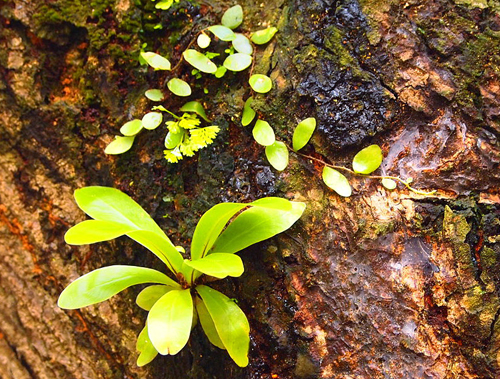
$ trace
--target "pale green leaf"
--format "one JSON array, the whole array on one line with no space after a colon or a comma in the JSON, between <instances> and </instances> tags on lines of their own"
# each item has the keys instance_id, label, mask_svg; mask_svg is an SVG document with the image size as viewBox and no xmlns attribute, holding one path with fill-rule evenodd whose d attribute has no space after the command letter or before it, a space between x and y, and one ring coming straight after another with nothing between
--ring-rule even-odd
<instances>
[{"instance_id":1,"label":"pale green leaf","mask_svg":"<svg viewBox=\"0 0 500 379\"><path fill-rule=\"evenodd\" d=\"M381 148L377 145L371 145L358 152L355 156L353 160L353 169L356 173L365 174L369 174L379 168L382 162L383 158L382 152Z\"/></svg>"},{"instance_id":2,"label":"pale green leaf","mask_svg":"<svg viewBox=\"0 0 500 379\"><path fill-rule=\"evenodd\" d=\"M240 5L236 5L226 10L226 11L223 16L221 21L222 25L230 29L234 29L236 28L242 23L243 19L243 10L241 6Z\"/></svg>"},{"instance_id":3,"label":"pale green leaf","mask_svg":"<svg viewBox=\"0 0 500 379\"><path fill-rule=\"evenodd\" d=\"M132 147L135 136L116 136L114 140L106 147L104 151L106 154L113 155L118 155L127 152Z\"/></svg>"},{"instance_id":4,"label":"pale green leaf","mask_svg":"<svg viewBox=\"0 0 500 379\"><path fill-rule=\"evenodd\" d=\"M228 297L217 291L204 285L196 286L197 293L199 293L212 319L219 337L224 346L235 363L242 368L248 366L248 355L250 339L249 336L250 329L248 321L242 310L232 301Z\"/></svg>"},{"instance_id":5,"label":"pale green leaf","mask_svg":"<svg viewBox=\"0 0 500 379\"><path fill-rule=\"evenodd\" d=\"M185 264L192 268L201 272L204 274L212 276L221 279L227 277L227 276L238 277L242 275L244 271L243 263L240 257L234 254L218 253L212 253L201 259L190 261L185 259Z\"/></svg>"},{"instance_id":6,"label":"pale green leaf","mask_svg":"<svg viewBox=\"0 0 500 379\"><path fill-rule=\"evenodd\" d=\"M133 285L148 283L158 283L180 288L180 285L159 271L147 268L131 266L123 266L117 265L98 269L80 277L69 285L65 289L61 294L58 301L58 306L64 309L75 309L98 303L106 300L125 289Z\"/></svg>"},{"instance_id":7,"label":"pale green leaf","mask_svg":"<svg viewBox=\"0 0 500 379\"><path fill-rule=\"evenodd\" d=\"M120 132L125 136L134 136L138 134L142 129L142 121L137 119L136 119L129 121L123 125L120 129Z\"/></svg>"},{"instance_id":8,"label":"pale green leaf","mask_svg":"<svg viewBox=\"0 0 500 379\"><path fill-rule=\"evenodd\" d=\"M141 52L141 56L150 66L156 70L169 70L171 69L171 65L169 61L169 60L158 54L151 52Z\"/></svg>"},{"instance_id":9,"label":"pale green leaf","mask_svg":"<svg viewBox=\"0 0 500 379\"><path fill-rule=\"evenodd\" d=\"M199 47L203 49L207 48L210 44L211 42L211 38L207 35L205 33L201 33L198 37L197 39L197 43Z\"/></svg>"},{"instance_id":10,"label":"pale green leaf","mask_svg":"<svg viewBox=\"0 0 500 379\"><path fill-rule=\"evenodd\" d=\"M272 145L275 141L275 135L273 130L271 126L265 121L261 120L257 120L254 127L252 131L253 136L256 142L263 146L267 146Z\"/></svg>"},{"instance_id":11,"label":"pale green leaf","mask_svg":"<svg viewBox=\"0 0 500 379\"><path fill-rule=\"evenodd\" d=\"M252 57L249 55L240 53L236 53L228 56L225 60L223 64L226 69L237 72L242 71L249 67L250 66L252 62Z\"/></svg>"},{"instance_id":12,"label":"pale green leaf","mask_svg":"<svg viewBox=\"0 0 500 379\"><path fill-rule=\"evenodd\" d=\"M298 202L289 202L292 207L284 209L279 209L279 203L275 202L274 207L264 206L255 206L251 207L240 214L229 224L212 246L211 251L222 251L226 253L235 253L249 246L272 237L290 228L301 216L305 208L305 204Z\"/></svg>"},{"instance_id":13,"label":"pale green leaf","mask_svg":"<svg viewBox=\"0 0 500 379\"><path fill-rule=\"evenodd\" d=\"M270 78L268 76L260 74L253 74L249 79L249 83L252 88L255 92L261 93L265 93L269 92L272 88L272 82Z\"/></svg>"},{"instance_id":14,"label":"pale green leaf","mask_svg":"<svg viewBox=\"0 0 500 379\"><path fill-rule=\"evenodd\" d=\"M142 119L142 125L145 129L152 130L157 128L161 123L163 118L162 113L158 112L150 112L146 114L145 114Z\"/></svg>"},{"instance_id":15,"label":"pale green leaf","mask_svg":"<svg viewBox=\"0 0 500 379\"><path fill-rule=\"evenodd\" d=\"M231 41L235 39L235 33L230 29L225 26L219 25L213 25L208 28L208 30L212 32L218 38L223 41Z\"/></svg>"},{"instance_id":16,"label":"pale green leaf","mask_svg":"<svg viewBox=\"0 0 500 379\"><path fill-rule=\"evenodd\" d=\"M136 348L140 353L140 354L137 360L137 366L141 367L149 363L156 357L158 353L152 344L149 338L147 324L142 330L137 339Z\"/></svg>"},{"instance_id":17,"label":"pale green leaf","mask_svg":"<svg viewBox=\"0 0 500 379\"><path fill-rule=\"evenodd\" d=\"M283 142L279 141L275 141L272 145L266 146L265 151L266 156L269 162L275 169L279 171L283 171L288 165L289 159L289 155L288 150L286 146Z\"/></svg>"},{"instance_id":18,"label":"pale green leaf","mask_svg":"<svg viewBox=\"0 0 500 379\"><path fill-rule=\"evenodd\" d=\"M382 185L387 189L390 190L394 190L397 186L397 184L393 179L385 178L381 180Z\"/></svg>"},{"instance_id":19,"label":"pale green leaf","mask_svg":"<svg viewBox=\"0 0 500 379\"><path fill-rule=\"evenodd\" d=\"M169 90L173 93L178 96L185 97L190 96L192 92L191 89L190 85L188 83L181 79L175 78L173 78L168 81L167 86Z\"/></svg>"},{"instance_id":20,"label":"pale green leaf","mask_svg":"<svg viewBox=\"0 0 500 379\"><path fill-rule=\"evenodd\" d=\"M340 195L344 197L348 197L352 195L352 190L348 180L345 176L336 170L326 166L323 169L322 176L324 183Z\"/></svg>"},{"instance_id":21,"label":"pale green leaf","mask_svg":"<svg viewBox=\"0 0 500 379\"><path fill-rule=\"evenodd\" d=\"M316 127L316 119L313 117L304 120L299 123L296 128L293 135L293 150L297 151L304 147L309 141L312 136L314 131Z\"/></svg>"},{"instance_id":22,"label":"pale green leaf","mask_svg":"<svg viewBox=\"0 0 500 379\"><path fill-rule=\"evenodd\" d=\"M252 101L253 103L253 99L254 98L250 97L246 100L243 110L242 117L242 125L245 126L249 125L253 120L255 117L256 113L251 107Z\"/></svg>"},{"instance_id":23,"label":"pale green leaf","mask_svg":"<svg viewBox=\"0 0 500 379\"><path fill-rule=\"evenodd\" d=\"M191 112L195 113L208 122L210 121L207 116L204 108L202 104L196 101L190 101L192 102L185 103L180 109L180 111L185 112Z\"/></svg>"},{"instance_id":24,"label":"pale green leaf","mask_svg":"<svg viewBox=\"0 0 500 379\"><path fill-rule=\"evenodd\" d=\"M164 144L167 149L173 149L180 144L185 134L185 130L181 129L179 133L174 133L170 131L167 133Z\"/></svg>"},{"instance_id":25,"label":"pale green leaf","mask_svg":"<svg viewBox=\"0 0 500 379\"><path fill-rule=\"evenodd\" d=\"M145 92L145 95L149 100L157 102L161 101L164 99L164 95L161 90L157 89L150 89Z\"/></svg>"},{"instance_id":26,"label":"pale green leaf","mask_svg":"<svg viewBox=\"0 0 500 379\"><path fill-rule=\"evenodd\" d=\"M173 0L160 0L155 6L156 9L167 10L173 5Z\"/></svg>"},{"instance_id":27,"label":"pale green leaf","mask_svg":"<svg viewBox=\"0 0 500 379\"><path fill-rule=\"evenodd\" d=\"M79 245L90 244L98 242L107 241L121 236L136 229L132 226L110 221L86 220L74 226L67 231L64 237L66 243L73 245Z\"/></svg>"},{"instance_id":28,"label":"pale green leaf","mask_svg":"<svg viewBox=\"0 0 500 379\"><path fill-rule=\"evenodd\" d=\"M270 41L276 33L279 30L275 27L268 27L268 28L254 32L251 37L251 41L256 44L259 45L264 44Z\"/></svg>"},{"instance_id":29,"label":"pale green leaf","mask_svg":"<svg viewBox=\"0 0 500 379\"><path fill-rule=\"evenodd\" d=\"M138 295L136 299L136 304L141 308L147 311L149 311L158 300L165 294L175 288L169 286L161 285L153 285L147 287L141 291Z\"/></svg>"},{"instance_id":30,"label":"pale green leaf","mask_svg":"<svg viewBox=\"0 0 500 379\"><path fill-rule=\"evenodd\" d=\"M240 33L235 33L236 37L235 38L232 42L232 44L234 48L237 52L249 55L253 55L253 47L249 39L244 35Z\"/></svg>"},{"instance_id":31,"label":"pale green leaf","mask_svg":"<svg viewBox=\"0 0 500 379\"><path fill-rule=\"evenodd\" d=\"M187 343L190 335L193 318L193 304L190 289L183 290L174 290L170 291L160 298L154 305L150 311L147 319L148 333L150 339L153 345L158 352L163 355L176 355Z\"/></svg>"},{"instance_id":32,"label":"pale green leaf","mask_svg":"<svg viewBox=\"0 0 500 379\"><path fill-rule=\"evenodd\" d=\"M183 52L183 56L186 61L201 72L213 74L217 71L217 66L208 58L203 54L193 49L189 49Z\"/></svg>"},{"instance_id":33,"label":"pale green leaf","mask_svg":"<svg viewBox=\"0 0 500 379\"><path fill-rule=\"evenodd\" d=\"M195 297L195 304L198 316L203 330L211 343L217 347L221 349L225 350L224 344L221 341L214 323L203 301L199 297Z\"/></svg>"}]
</instances>

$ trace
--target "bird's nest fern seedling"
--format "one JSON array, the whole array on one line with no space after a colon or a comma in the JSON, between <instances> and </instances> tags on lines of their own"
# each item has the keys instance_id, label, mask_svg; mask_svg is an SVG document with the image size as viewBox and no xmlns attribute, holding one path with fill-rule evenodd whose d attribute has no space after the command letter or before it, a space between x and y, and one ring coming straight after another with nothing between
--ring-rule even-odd
<instances>
[{"instance_id":1,"label":"bird's nest fern seedling","mask_svg":"<svg viewBox=\"0 0 500 379\"><path fill-rule=\"evenodd\" d=\"M244 271L242 260L235 253L251 245L269 238L290 228L301 217L306 204L278 198L263 198L250 203L222 203L214 206L202 216L195 229L192 240L189 260L184 258L182 247L176 247L150 216L137 203L124 193L116 189L105 187L85 187L74 192L78 206L93 219L84 221L72 227L65 235L66 242L75 245L89 244L109 240L126 235L147 248L163 261L175 279L155 270L141 267L116 265L95 270L75 280L60 295L58 305L65 309L76 309L104 301L130 286L140 284L153 284L140 292L136 301L139 306L149 312L146 324L137 341L137 348L140 353L137 363L140 367L150 362L158 355L176 355L187 343L192 329L198 320L211 343L227 351L236 364L244 368L248 363L249 337L249 323L243 311L227 296L201 283L199 279L203 274L220 279L230 276L239 277Z\"/></svg>"}]
</instances>

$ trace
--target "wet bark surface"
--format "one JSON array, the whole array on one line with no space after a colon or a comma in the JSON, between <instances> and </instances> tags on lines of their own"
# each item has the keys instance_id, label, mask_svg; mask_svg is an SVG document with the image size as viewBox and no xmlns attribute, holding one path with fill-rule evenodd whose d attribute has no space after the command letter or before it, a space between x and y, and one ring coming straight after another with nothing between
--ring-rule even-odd
<instances>
[{"instance_id":1,"label":"wet bark surface","mask_svg":"<svg viewBox=\"0 0 500 379\"><path fill-rule=\"evenodd\" d=\"M203 101L222 134L196 157L171 166L162 157L164 129L140 134L130 152L115 158L102 153L124 122L143 115L150 105L143 96L144 90L161 86L169 75L140 68L136 59L142 43L176 61L197 30L218 21L227 4L216 0L197 5L182 2L169 12L157 12L150 1L115 0L71 1L0 0L0 238L2 249L0 265L0 378L493 378L499 375L500 323L500 213L499 198L500 3L494 0L412 1L320 1L277 0L263 4L251 0L243 1L246 31L277 24L281 31L270 44L258 50L255 72L271 75L276 88L268 95L256 95L254 106L287 143L298 120L312 116L318 118L319 129L306 153L333 163L348 164L356 150L375 142L384 148L383 173L414 178L416 187L439 190L434 196L421 196L400 188L390 193L373 180L353 177L354 195L348 199L338 197L321 183L321 165L292 154L290 167L280 174L269 167L248 129L242 128L237 119L249 90L244 73L227 77L223 82L205 78L192 96ZM76 188L95 184L114 186L129 193L154 217L176 244L186 246L200 214L220 201L244 201L274 195L307 202L308 208L299 223L282 235L241 253L247 271L241 278L214 282L214 287L236 299L249 318L251 329L250 366L238 369L226 354L211 345L196 327L187 347L176 357L160 357L144 368L136 368L135 341L147 315L133 304L139 289L131 289L105 303L78 311L62 311L56 307L57 296L69 282L85 272L110 264L132 264L161 269L161 265L146 251L127 239L78 248L64 244L64 231L86 217L77 208L71 194ZM183 102L168 98L165 106L174 109ZM188 66L179 74L188 77Z\"/></svg>"}]
</instances>

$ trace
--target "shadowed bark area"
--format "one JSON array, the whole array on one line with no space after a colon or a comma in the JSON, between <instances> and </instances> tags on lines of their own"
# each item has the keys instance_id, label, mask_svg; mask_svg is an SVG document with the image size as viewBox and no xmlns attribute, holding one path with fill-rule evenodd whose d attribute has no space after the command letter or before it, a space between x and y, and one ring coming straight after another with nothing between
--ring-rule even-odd
<instances>
[{"instance_id":1,"label":"shadowed bark area","mask_svg":"<svg viewBox=\"0 0 500 379\"><path fill-rule=\"evenodd\" d=\"M281 139L289 143L297 120L316 116L319 128L305 153L332 163L349 165L355 152L373 142L382 146L385 158L380 172L414 179L415 187L438 190L434 196L417 195L401 187L389 193L377 181L353 176L354 196L342 199L321 183L321 164L291 153L290 166L280 174L268 166L261 148L238 120L244 101L250 93L246 73L227 75L222 81L204 75L191 97L203 102L212 121L223 129L214 144L178 164L167 164L162 154L165 129L140 133L131 151L115 158L102 152L125 121L141 117L151 106L143 95L145 89L162 87L170 73L152 72L136 62L142 43L176 63L198 30L217 22L229 3L212 0L198 4L182 1L168 11L157 11L149 0L0 0L0 243L3 248L0 261L0 379L50 378L489 378L499 376L500 344L500 193L499 148L500 118L500 4L497 0L373 1L323 1L275 0L265 3L243 0L246 32L277 24L280 31L272 42L258 49L254 72L270 75L275 87L268 95L255 95L254 108L271 124ZM136 366L135 342L147 315L133 303L140 288L132 288L104 303L77 311L62 311L56 307L57 296L70 281L95 268L113 264L130 264L163 269L145 249L125 239L83 247L66 246L62 237L69 227L86 218L71 197L74 190L86 185L109 185L127 192L143 206L177 244L187 247L199 216L220 201L247 201L270 195L308 202L306 213L294 227L278 237L241 252L246 270L242 277L212 283L215 288L237 300L251 324L250 366L238 369L225 352L211 346L197 326L187 347L175 357L159 357L144 369ZM166 107L175 111L184 102L173 97L165 100ZM191 68L184 66L177 75L189 80Z\"/></svg>"}]
</instances>

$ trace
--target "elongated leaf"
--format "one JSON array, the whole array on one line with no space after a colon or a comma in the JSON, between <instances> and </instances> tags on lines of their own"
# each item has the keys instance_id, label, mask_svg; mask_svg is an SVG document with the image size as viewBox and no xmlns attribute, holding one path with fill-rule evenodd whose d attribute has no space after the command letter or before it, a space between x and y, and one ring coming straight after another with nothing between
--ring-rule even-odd
<instances>
[{"instance_id":1,"label":"elongated leaf","mask_svg":"<svg viewBox=\"0 0 500 379\"><path fill-rule=\"evenodd\" d=\"M243 263L240 257L234 254L218 253L212 253L203 258L191 261L187 260L186 259L185 264L205 274L221 279L227 277L227 276L238 277L242 275L244 271Z\"/></svg>"},{"instance_id":2,"label":"elongated leaf","mask_svg":"<svg viewBox=\"0 0 500 379\"><path fill-rule=\"evenodd\" d=\"M174 133L170 131L167 133L164 144L167 149L174 149L182 140L185 134L185 132L182 128L178 133Z\"/></svg>"},{"instance_id":3,"label":"elongated leaf","mask_svg":"<svg viewBox=\"0 0 500 379\"><path fill-rule=\"evenodd\" d=\"M193 320L193 304L190 289L183 290L173 290L168 292L157 301L149 313L147 321L149 337L153 345L158 352L163 355L176 355L187 343L190 335L191 327Z\"/></svg>"},{"instance_id":4,"label":"elongated leaf","mask_svg":"<svg viewBox=\"0 0 500 379\"><path fill-rule=\"evenodd\" d=\"M314 131L316 127L316 119L312 117L304 120L299 123L296 128L293 135L293 150L297 151L304 147L309 141L312 136Z\"/></svg>"},{"instance_id":5,"label":"elongated leaf","mask_svg":"<svg viewBox=\"0 0 500 379\"><path fill-rule=\"evenodd\" d=\"M141 367L149 363L159 354L152 344L149 338L147 324L142 330L137 339L136 348L140 353L140 354L137 360L137 366Z\"/></svg>"},{"instance_id":6,"label":"elongated leaf","mask_svg":"<svg viewBox=\"0 0 500 379\"><path fill-rule=\"evenodd\" d=\"M205 256L219 236L229 220L238 212L247 206L249 204L235 203L219 203L203 214L195 229L191 245L191 256L192 260L197 260Z\"/></svg>"},{"instance_id":7,"label":"elongated leaf","mask_svg":"<svg viewBox=\"0 0 500 379\"><path fill-rule=\"evenodd\" d=\"M271 165L278 171L282 171L288 166L289 158L288 150L286 146L283 142L279 141L275 141L272 145L266 146L265 153L268 160Z\"/></svg>"},{"instance_id":8,"label":"elongated leaf","mask_svg":"<svg viewBox=\"0 0 500 379\"><path fill-rule=\"evenodd\" d=\"M226 11L223 16L221 21L222 25L230 29L234 29L236 28L242 23L243 19L243 10L241 6L240 5L236 5L226 10Z\"/></svg>"},{"instance_id":9,"label":"elongated leaf","mask_svg":"<svg viewBox=\"0 0 500 379\"><path fill-rule=\"evenodd\" d=\"M353 168L356 173L365 174L369 174L376 170L381 165L383 158L382 152L381 148L377 145L371 145L358 152L355 156L353 160Z\"/></svg>"},{"instance_id":10,"label":"elongated leaf","mask_svg":"<svg viewBox=\"0 0 500 379\"><path fill-rule=\"evenodd\" d=\"M235 39L236 37L233 31L230 29L224 26L220 25L213 25L208 28L208 30L212 32L218 38L223 41L231 41Z\"/></svg>"},{"instance_id":11,"label":"elongated leaf","mask_svg":"<svg viewBox=\"0 0 500 379\"><path fill-rule=\"evenodd\" d=\"M222 251L226 253L235 253L251 245L269 238L286 230L292 226L301 216L305 208L305 204L298 202L290 202L291 209L282 210L278 208L264 207L253 206L240 214L229 224L216 241L212 247L212 251Z\"/></svg>"},{"instance_id":12,"label":"elongated leaf","mask_svg":"<svg viewBox=\"0 0 500 379\"><path fill-rule=\"evenodd\" d=\"M65 309L75 309L98 303L106 300L125 289L133 285L148 283L158 283L180 288L180 285L162 273L152 269L140 267L116 265L102 268L93 271L79 278L71 283L61 294L58 301L58 306Z\"/></svg>"},{"instance_id":13,"label":"elongated leaf","mask_svg":"<svg viewBox=\"0 0 500 379\"><path fill-rule=\"evenodd\" d=\"M251 39L252 42L259 45L264 44L270 41L276 33L279 30L275 27L268 27L268 28L261 30L258 31L252 34Z\"/></svg>"},{"instance_id":14,"label":"elongated leaf","mask_svg":"<svg viewBox=\"0 0 500 379\"><path fill-rule=\"evenodd\" d=\"M118 155L127 152L132 147L135 136L116 136L114 140L106 147L104 151L106 154L113 155Z\"/></svg>"},{"instance_id":15,"label":"elongated leaf","mask_svg":"<svg viewBox=\"0 0 500 379\"><path fill-rule=\"evenodd\" d=\"M236 37L235 38L232 42L232 44L234 48L237 52L249 55L253 55L253 47L249 39L244 35L240 33L235 33Z\"/></svg>"},{"instance_id":16,"label":"elongated leaf","mask_svg":"<svg viewBox=\"0 0 500 379\"><path fill-rule=\"evenodd\" d=\"M198 36L197 41L197 43L200 48L204 49L208 47L210 45L211 41L210 37L204 33L202 33Z\"/></svg>"},{"instance_id":17,"label":"elongated leaf","mask_svg":"<svg viewBox=\"0 0 500 379\"><path fill-rule=\"evenodd\" d=\"M150 112L146 114L145 114L142 119L142 125L145 129L152 130L157 128L161 123L163 118L162 113L158 112Z\"/></svg>"},{"instance_id":18,"label":"elongated leaf","mask_svg":"<svg viewBox=\"0 0 500 379\"><path fill-rule=\"evenodd\" d=\"M252 101L253 103L253 99L254 98L250 97L246 100L244 107L242 117L242 125L245 126L249 125L255 117L256 113L251 107Z\"/></svg>"},{"instance_id":19,"label":"elongated leaf","mask_svg":"<svg viewBox=\"0 0 500 379\"><path fill-rule=\"evenodd\" d=\"M67 231L64 237L66 243L73 245L79 245L90 244L98 242L107 241L121 236L134 230L134 227L126 224L121 224L116 222L93 220L86 220L74 226Z\"/></svg>"},{"instance_id":20,"label":"elongated leaf","mask_svg":"<svg viewBox=\"0 0 500 379\"><path fill-rule=\"evenodd\" d=\"M293 204L295 203L283 198L273 197L266 197L254 201L248 205L274 209L281 211L293 211Z\"/></svg>"},{"instance_id":21,"label":"elongated leaf","mask_svg":"<svg viewBox=\"0 0 500 379\"><path fill-rule=\"evenodd\" d=\"M147 311L149 311L158 300L164 295L168 292L176 288L163 285L153 285L147 287L141 291L138 295L136 299L136 304L141 308Z\"/></svg>"},{"instance_id":22,"label":"elongated leaf","mask_svg":"<svg viewBox=\"0 0 500 379\"><path fill-rule=\"evenodd\" d=\"M265 121L261 120L257 120L254 127L252 131L253 136L256 142L263 146L267 146L272 145L275 141L275 135L273 130L271 126Z\"/></svg>"},{"instance_id":23,"label":"elongated leaf","mask_svg":"<svg viewBox=\"0 0 500 379\"><path fill-rule=\"evenodd\" d=\"M223 64L226 69L237 72L242 71L249 67L250 66L252 62L252 57L249 55L240 53L236 53L228 56L225 60Z\"/></svg>"},{"instance_id":24,"label":"elongated leaf","mask_svg":"<svg viewBox=\"0 0 500 379\"><path fill-rule=\"evenodd\" d=\"M162 56L152 52L141 52L141 56L150 66L156 70L169 70L171 69L171 65L169 61L165 58Z\"/></svg>"},{"instance_id":25,"label":"elongated leaf","mask_svg":"<svg viewBox=\"0 0 500 379\"><path fill-rule=\"evenodd\" d=\"M208 58L203 54L193 49L189 49L185 51L184 50L183 55L184 59L190 64L197 69L202 72L214 74L217 70L217 66Z\"/></svg>"},{"instance_id":26,"label":"elongated leaf","mask_svg":"<svg viewBox=\"0 0 500 379\"><path fill-rule=\"evenodd\" d=\"M329 167L325 166L322 173L322 177L325 184L336 192L340 195L344 197L348 197L352 195L352 190L348 180L345 176L336 170Z\"/></svg>"},{"instance_id":27,"label":"elongated leaf","mask_svg":"<svg viewBox=\"0 0 500 379\"><path fill-rule=\"evenodd\" d=\"M261 93L265 93L269 92L272 88L272 82L270 78L265 75L259 74L253 74L249 79L249 83L252 88L255 92Z\"/></svg>"},{"instance_id":28,"label":"elongated leaf","mask_svg":"<svg viewBox=\"0 0 500 379\"><path fill-rule=\"evenodd\" d=\"M197 101L191 101L189 102L184 104L180 109L180 111L185 112L192 112L197 114L206 121L208 122L210 121L207 116L204 108L202 104Z\"/></svg>"},{"instance_id":29,"label":"elongated leaf","mask_svg":"<svg viewBox=\"0 0 500 379\"><path fill-rule=\"evenodd\" d=\"M157 89L150 89L145 92L145 95L149 100L159 102L157 101L161 101L164 99L164 95L161 90Z\"/></svg>"},{"instance_id":30,"label":"elongated leaf","mask_svg":"<svg viewBox=\"0 0 500 379\"><path fill-rule=\"evenodd\" d=\"M196 286L197 293L199 293L212 319L221 341L236 364L241 367L245 367L248 365L249 335L250 329L248 321L242 310L232 301L228 297L217 291L204 285Z\"/></svg>"},{"instance_id":31,"label":"elongated leaf","mask_svg":"<svg viewBox=\"0 0 500 379\"><path fill-rule=\"evenodd\" d=\"M139 133L142 129L142 121L137 119L136 119L129 121L123 125L120 129L120 132L125 136L134 136Z\"/></svg>"},{"instance_id":32,"label":"elongated leaf","mask_svg":"<svg viewBox=\"0 0 500 379\"><path fill-rule=\"evenodd\" d=\"M217 347L221 349L226 350L218 334L217 330L213 321L203 301L199 297L195 297L195 304L198 316L203 329L210 342Z\"/></svg>"},{"instance_id":33,"label":"elongated leaf","mask_svg":"<svg viewBox=\"0 0 500 379\"><path fill-rule=\"evenodd\" d=\"M177 96L186 97L191 95L191 88L189 84L183 80L177 78L173 78L168 81L167 86L169 90Z\"/></svg>"}]
</instances>

